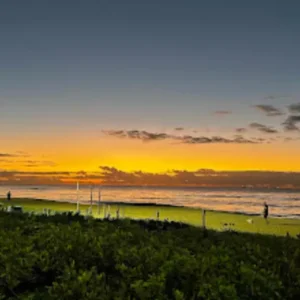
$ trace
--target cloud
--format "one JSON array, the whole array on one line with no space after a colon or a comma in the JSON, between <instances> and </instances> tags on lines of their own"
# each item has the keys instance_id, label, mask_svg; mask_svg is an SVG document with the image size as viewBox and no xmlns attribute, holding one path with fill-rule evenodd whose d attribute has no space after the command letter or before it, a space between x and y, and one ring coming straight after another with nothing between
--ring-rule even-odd
<instances>
[{"instance_id":1,"label":"cloud","mask_svg":"<svg viewBox=\"0 0 300 300\"><path fill-rule=\"evenodd\" d=\"M20 159L18 155L5 154L1 153L3 154L0 154L0 160L2 165L13 165L11 164L18 165L20 168L21 166L26 167L54 167L58 165L56 163L52 161L34 160L28 160Z\"/></svg>"},{"instance_id":2,"label":"cloud","mask_svg":"<svg viewBox=\"0 0 300 300\"><path fill-rule=\"evenodd\" d=\"M14 171L6 170L0 170L0 182L4 182L7 184L14 184L21 185L19 184L30 185L58 185L67 183L69 179L75 178L75 174L70 172L65 171L57 172L44 172L24 171L12 170Z\"/></svg>"},{"instance_id":3,"label":"cloud","mask_svg":"<svg viewBox=\"0 0 300 300\"><path fill-rule=\"evenodd\" d=\"M240 186L249 185L259 187L279 186L288 187L300 187L300 172L282 172L260 171L218 171L211 169L198 168L194 171L180 170L172 170L161 173L152 173L139 170L131 172L126 172L114 167L108 166L99 166L99 171L95 172L87 172L83 171L73 172L38 172L12 171L0 170L0 182L13 185L17 184L32 185L56 185L67 184L75 186L78 180L81 184L100 183L103 185L129 185L142 186L146 185L161 186L183 186L187 185L198 186Z\"/></svg>"},{"instance_id":4,"label":"cloud","mask_svg":"<svg viewBox=\"0 0 300 300\"><path fill-rule=\"evenodd\" d=\"M110 130L106 131L102 131L107 135L114 136L119 138L123 138L134 139L145 141L150 141L161 140L172 139L173 136L165 133L151 133L146 131L132 130L128 131L120 130Z\"/></svg>"},{"instance_id":5,"label":"cloud","mask_svg":"<svg viewBox=\"0 0 300 300\"><path fill-rule=\"evenodd\" d=\"M180 137L179 140L186 144L202 144L221 143L230 143L230 144L234 143L239 144L244 144L255 143L257 142L249 139L245 139L245 138L241 136L237 136L231 139L226 138L217 136L211 137L203 137L183 136L185 137Z\"/></svg>"},{"instance_id":6,"label":"cloud","mask_svg":"<svg viewBox=\"0 0 300 300\"><path fill-rule=\"evenodd\" d=\"M182 127L178 127L173 129L176 131L183 131L185 129Z\"/></svg>"},{"instance_id":7,"label":"cloud","mask_svg":"<svg viewBox=\"0 0 300 300\"><path fill-rule=\"evenodd\" d=\"M266 116L280 116L285 114L280 110L271 105L255 105L254 107L262 112L266 114Z\"/></svg>"},{"instance_id":8,"label":"cloud","mask_svg":"<svg viewBox=\"0 0 300 300\"><path fill-rule=\"evenodd\" d=\"M300 115L290 115L285 121L285 122L281 124L283 125L285 130L288 131L299 131L299 128L295 125L300 122Z\"/></svg>"},{"instance_id":9,"label":"cloud","mask_svg":"<svg viewBox=\"0 0 300 300\"><path fill-rule=\"evenodd\" d=\"M300 103L295 103L297 104L292 104L288 106L289 111L292 113L300 113Z\"/></svg>"},{"instance_id":10,"label":"cloud","mask_svg":"<svg viewBox=\"0 0 300 300\"><path fill-rule=\"evenodd\" d=\"M30 160L26 160L28 161L21 162L19 163L24 163L24 166L27 167L46 167L44 166L50 167L54 167L58 165L55 162L51 161L46 161Z\"/></svg>"},{"instance_id":11,"label":"cloud","mask_svg":"<svg viewBox=\"0 0 300 300\"><path fill-rule=\"evenodd\" d=\"M15 153L0 153L0 158L12 158L23 157L27 157L30 156L26 153L22 151L18 151Z\"/></svg>"},{"instance_id":12,"label":"cloud","mask_svg":"<svg viewBox=\"0 0 300 300\"><path fill-rule=\"evenodd\" d=\"M180 136L163 133L153 133L145 131L133 130L128 131L122 130L107 130L102 132L107 135L112 136L119 138L123 138L140 140L145 142L156 141L169 140L181 143L188 144L201 144L224 143L234 143L241 144L256 143L258 142L253 140L244 138L241 136L237 136L231 139L217 136L210 137L202 136L194 136L188 135Z\"/></svg>"},{"instance_id":13,"label":"cloud","mask_svg":"<svg viewBox=\"0 0 300 300\"><path fill-rule=\"evenodd\" d=\"M56 171L58 172L52 171L48 171L44 172L40 171L7 171L4 170L0 171L0 176L4 174L27 176L27 175L36 176L56 176L67 175L71 175L72 173L73 172L65 171Z\"/></svg>"},{"instance_id":14,"label":"cloud","mask_svg":"<svg viewBox=\"0 0 300 300\"><path fill-rule=\"evenodd\" d=\"M232 111L222 110L217 110L219 111L215 111L214 114L217 115L225 115L232 114Z\"/></svg>"},{"instance_id":15,"label":"cloud","mask_svg":"<svg viewBox=\"0 0 300 300\"><path fill-rule=\"evenodd\" d=\"M247 129L245 128L236 128L236 132L239 133L243 133L247 131Z\"/></svg>"},{"instance_id":16,"label":"cloud","mask_svg":"<svg viewBox=\"0 0 300 300\"><path fill-rule=\"evenodd\" d=\"M158 185L181 186L185 185L200 186L239 186L248 185L260 187L279 186L300 187L300 172L282 172L260 171L217 171L210 169L199 169L194 171L180 170L174 170L163 173L150 173L141 171L125 172L114 167L104 166L100 166L103 184L110 185Z\"/></svg>"},{"instance_id":17,"label":"cloud","mask_svg":"<svg viewBox=\"0 0 300 300\"><path fill-rule=\"evenodd\" d=\"M16 154L4 153L0 153L0 158L13 158L18 156Z\"/></svg>"},{"instance_id":18,"label":"cloud","mask_svg":"<svg viewBox=\"0 0 300 300\"><path fill-rule=\"evenodd\" d=\"M268 95L270 96L265 96L264 99L269 100L281 99L286 98L290 98L290 96L284 95L278 96L272 95Z\"/></svg>"},{"instance_id":19,"label":"cloud","mask_svg":"<svg viewBox=\"0 0 300 300\"><path fill-rule=\"evenodd\" d=\"M276 97L272 95L268 95L270 96L265 96L264 99L268 100L272 100L276 99Z\"/></svg>"},{"instance_id":20,"label":"cloud","mask_svg":"<svg viewBox=\"0 0 300 300\"><path fill-rule=\"evenodd\" d=\"M300 138L285 137L284 139L283 137L283 141L287 142L291 142L300 140Z\"/></svg>"},{"instance_id":21,"label":"cloud","mask_svg":"<svg viewBox=\"0 0 300 300\"><path fill-rule=\"evenodd\" d=\"M259 123L251 123L249 126L252 128L256 129L264 133L269 133L273 134L274 133L278 133L278 131L277 130Z\"/></svg>"}]
</instances>

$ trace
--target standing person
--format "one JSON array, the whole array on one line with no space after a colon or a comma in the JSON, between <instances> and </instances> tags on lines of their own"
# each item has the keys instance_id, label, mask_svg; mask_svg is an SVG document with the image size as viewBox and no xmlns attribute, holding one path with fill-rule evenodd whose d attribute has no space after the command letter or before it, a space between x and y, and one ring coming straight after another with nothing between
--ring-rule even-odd
<instances>
[{"instance_id":1,"label":"standing person","mask_svg":"<svg viewBox=\"0 0 300 300\"><path fill-rule=\"evenodd\" d=\"M264 213L263 211L264 218L268 224L268 220L267 220L269 212L269 208L266 202L264 204Z\"/></svg>"},{"instance_id":2,"label":"standing person","mask_svg":"<svg viewBox=\"0 0 300 300\"><path fill-rule=\"evenodd\" d=\"M11 199L11 193L12 192L8 191L7 196L7 200L10 201Z\"/></svg>"}]
</instances>

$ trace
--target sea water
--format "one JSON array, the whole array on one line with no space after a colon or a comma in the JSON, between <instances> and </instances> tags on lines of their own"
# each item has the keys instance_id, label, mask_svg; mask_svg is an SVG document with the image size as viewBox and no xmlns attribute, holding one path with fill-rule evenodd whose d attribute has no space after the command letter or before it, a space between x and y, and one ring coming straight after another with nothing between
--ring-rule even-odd
<instances>
[{"instance_id":1,"label":"sea water","mask_svg":"<svg viewBox=\"0 0 300 300\"><path fill-rule=\"evenodd\" d=\"M174 187L123 187L95 186L93 189L93 199L98 202L99 187L101 191L101 201L110 202L141 203L166 204L178 206L197 207L212 210L243 213L250 214L261 214L264 202L268 203L270 212L270 216L279 217L300 218L300 191L290 190L269 189L215 188L194 188L188 187L184 188ZM5 198L9 189L13 198L31 198L60 201L77 202L77 194L76 185L72 186L8 186L0 185L0 198ZM80 203L90 203L90 187L86 186L80 187L79 196Z\"/></svg>"}]
</instances>

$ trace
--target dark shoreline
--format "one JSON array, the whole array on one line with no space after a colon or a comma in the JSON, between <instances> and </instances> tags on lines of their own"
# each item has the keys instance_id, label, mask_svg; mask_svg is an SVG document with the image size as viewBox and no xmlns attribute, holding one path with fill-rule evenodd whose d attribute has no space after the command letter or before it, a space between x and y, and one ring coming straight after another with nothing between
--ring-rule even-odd
<instances>
[{"instance_id":1,"label":"dark shoreline","mask_svg":"<svg viewBox=\"0 0 300 300\"><path fill-rule=\"evenodd\" d=\"M171 208L184 209L197 210L201 210L204 208L198 207L194 207L179 205L166 204L143 202L125 202L117 201L119 202L109 201L101 201L101 204L110 205L124 205L140 207L153 207L164 208L162 207ZM217 210L209 209L205 209L206 212L210 212L224 214L242 215L246 216L253 217L261 216L263 214L257 213L251 213L235 211L236 212L230 211ZM26 201L47 202L61 204L72 204L76 205L76 202L60 201L44 199L26 198L16 197L15 199L21 201ZM287 216L283 215L276 215L272 214L268 217L272 218L289 219L293 219L300 220L300 214L296 214ZM91 205L88 201L84 203L80 202L80 205L83 205L87 207ZM93 203L93 207L95 207L99 204L95 200ZM0 201L8 203L5 198L0 199ZM13 206L13 198L12 200L12 204Z\"/></svg>"},{"instance_id":2,"label":"dark shoreline","mask_svg":"<svg viewBox=\"0 0 300 300\"><path fill-rule=\"evenodd\" d=\"M185 185L177 186L148 185L147 186L137 185L104 185L98 184L100 185L94 185L95 188L99 188L98 187L106 189L114 188L118 189L119 188L131 189L129 188L146 189L173 189L204 190L216 190L245 191L254 192L252 193L259 192L275 192L300 193L300 187L291 188L269 187L253 187L231 186L189 186ZM0 187L27 187L33 190L42 190L43 188L56 187L65 187L72 188L76 189L76 184L47 185L43 185L37 186L39 185L23 184L18 184L4 185L3 183ZM91 186L88 184L82 184L79 186L85 189Z\"/></svg>"},{"instance_id":3,"label":"dark shoreline","mask_svg":"<svg viewBox=\"0 0 300 300\"><path fill-rule=\"evenodd\" d=\"M101 205L105 204L106 205L120 205L120 206L124 205L128 206L145 207L153 207L164 208L162 207L170 208L183 209L198 210L200 211L204 209L200 207L192 207L180 205L165 204L155 203L128 202L124 202L100 201ZM13 199L24 201L48 202L52 203L63 204L72 204L76 205L76 202L60 201L43 199L27 198L15 198ZM206 212L221 213L237 215L252 216L260 216L260 214L241 212L219 211L220 210L205 209ZM97 207L99 205L98 204L95 200L93 203L93 207ZM89 206L90 206L90 203L80 203L80 205ZM6 199L1 199L0 197L0 201L2 201L8 203ZM281 216L285 219L287 217ZM13 204L13 201L9 203Z\"/></svg>"}]
</instances>

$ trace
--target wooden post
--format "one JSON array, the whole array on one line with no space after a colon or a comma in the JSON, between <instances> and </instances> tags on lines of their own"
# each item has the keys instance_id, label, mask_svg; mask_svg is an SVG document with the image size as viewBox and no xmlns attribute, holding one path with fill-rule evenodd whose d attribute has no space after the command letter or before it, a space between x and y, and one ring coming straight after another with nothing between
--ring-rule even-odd
<instances>
[{"instance_id":1,"label":"wooden post","mask_svg":"<svg viewBox=\"0 0 300 300\"><path fill-rule=\"evenodd\" d=\"M202 209L202 228L205 229L206 229L206 213L205 209Z\"/></svg>"}]
</instances>

